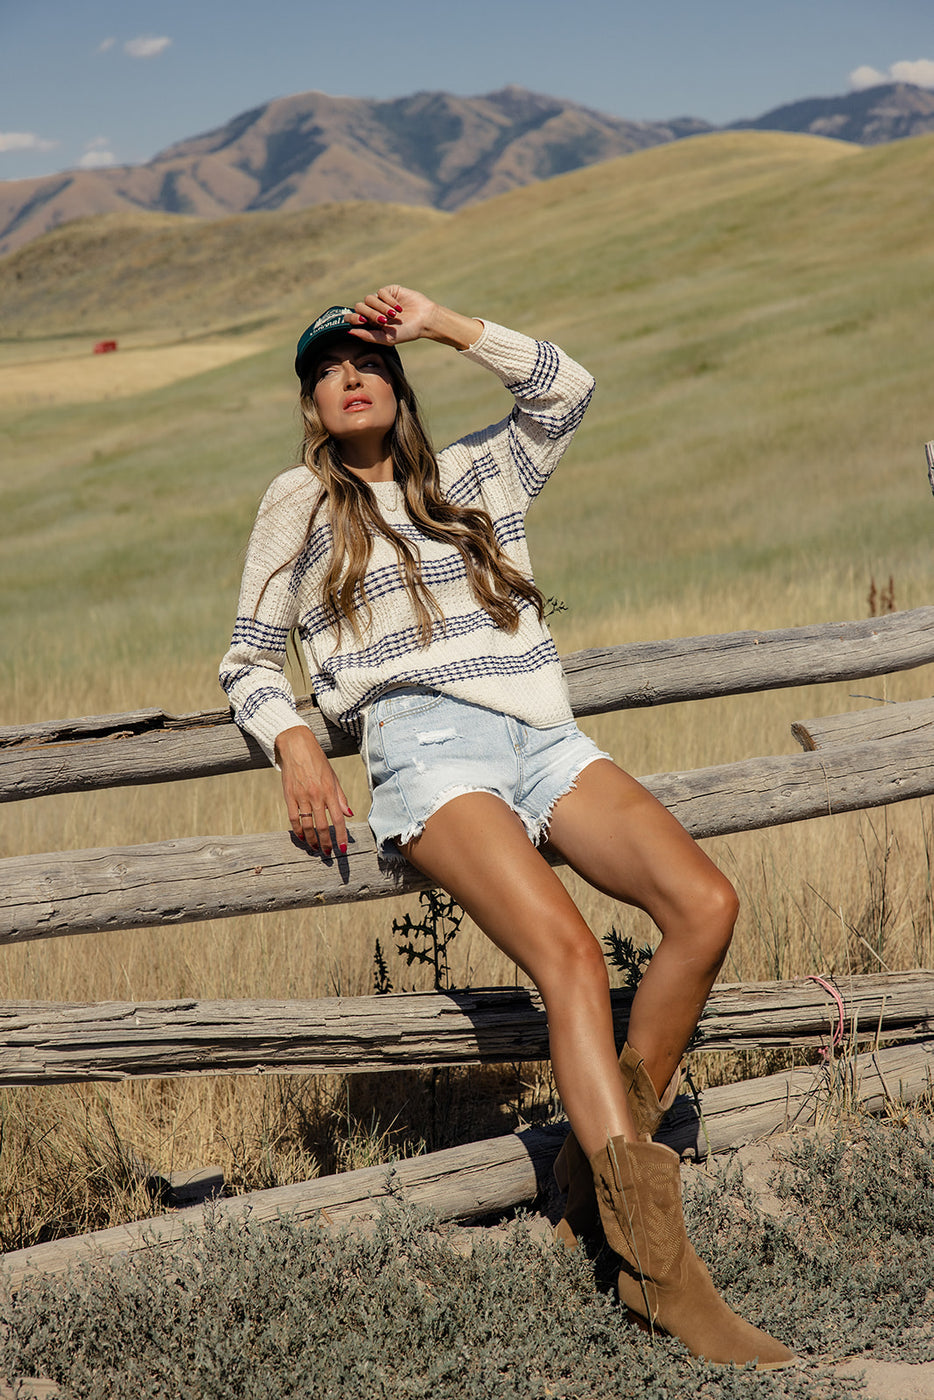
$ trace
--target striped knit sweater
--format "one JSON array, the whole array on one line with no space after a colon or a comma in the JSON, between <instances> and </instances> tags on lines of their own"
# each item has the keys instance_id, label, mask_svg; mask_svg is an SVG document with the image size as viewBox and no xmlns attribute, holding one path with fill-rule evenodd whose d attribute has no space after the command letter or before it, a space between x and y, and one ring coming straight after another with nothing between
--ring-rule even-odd
<instances>
[{"instance_id":1,"label":"striped knit sweater","mask_svg":"<svg viewBox=\"0 0 934 1400\"><path fill-rule=\"evenodd\" d=\"M572 718L566 684L552 637L531 605L521 606L518 630L510 635L497 626L472 595L460 551L425 538L406 515L400 489L393 481L371 486L385 521L416 544L421 556L421 575L443 611L427 648L419 644L415 617L390 541L376 536L365 579L370 616L360 612L361 641L345 623L339 639L322 606L321 587L331 545L330 527L323 514L306 544L302 544L321 486L307 468L297 467L277 477L265 493L250 540L231 647L221 664L220 679L240 726L257 739L273 763L277 734L301 722L283 668L288 633L298 628L319 710L359 741L365 712L379 694L401 685L420 684L514 716L538 727L551 727ZM592 376L551 343L538 342L487 321L479 339L463 355L498 374L517 402L507 419L450 445L438 457L442 491L451 502L487 510L499 543L519 570L532 577L523 521L526 510L556 466L585 411L593 389ZM296 554L292 567L273 571Z\"/></svg>"}]
</instances>

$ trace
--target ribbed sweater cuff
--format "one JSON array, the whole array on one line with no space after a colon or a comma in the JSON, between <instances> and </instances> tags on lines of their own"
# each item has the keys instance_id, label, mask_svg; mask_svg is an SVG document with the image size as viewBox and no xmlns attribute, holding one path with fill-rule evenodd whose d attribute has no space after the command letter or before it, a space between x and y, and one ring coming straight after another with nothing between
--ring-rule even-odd
<instances>
[{"instance_id":1,"label":"ribbed sweater cuff","mask_svg":"<svg viewBox=\"0 0 934 1400\"><path fill-rule=\"evenodd\" d=\"M271 764L278 768L275 755L275 744L280 734L286 730L306 723L286 702L271 701L251 719L249 731L261 746Z\"/></svg>"}]
</instances>

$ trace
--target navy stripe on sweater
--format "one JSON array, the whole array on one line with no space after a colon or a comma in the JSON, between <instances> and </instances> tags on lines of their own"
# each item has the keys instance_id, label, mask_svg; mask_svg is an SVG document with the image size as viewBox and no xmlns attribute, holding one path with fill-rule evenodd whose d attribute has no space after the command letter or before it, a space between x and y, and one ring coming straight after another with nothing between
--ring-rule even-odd
<instances>
[{"instance_id":1,"label":"navy stripe on sweater","mask_svg":"<svg viewBox=\"0 0 934 1400\"><path fill-rule=\"evenodd\" d=\"M281 654L285 649L286 641L290 628L263 622L256 618L241 616L237 616L232 636L232 645L242 644L258 650Z\"/></svg>"},{"instance_id":2,"label":"navy stripe on sweater","mask_svg":"<svg viewBox=\"0 0 934 1400\"><path fill-rule=\"evenodd\" d=\"M339 716L339 723L360 741L360 715L379 695L399 686L421 684L436 687L479 679L508 678L527 674L532 681L535 672L559 661L553 641L549 638L523 654L516 656L484 655L451 662L447 664L406 669L395 674L387 682L386 677L369 687L361 699ZM324 673L314 675L313 684L316 695L335 689L333 679Z\"/></svg>"},{"instance_id":3,"label":"navy stripe on sweater","mask_svg":"<svg viewBox=\"0 0 934 1400\"><path fill-rule=\"evenodd\" d=\"M236 723L242 728L247 729L249 721L253 714L260 710L267 701L273 699L286 702L291 710L297 714L296 706L292 697L284 687L264 686L250 693L237 711L235 717Z\"/></svg>"},{"instance_id":4,"label":"navy stripe on sweater","mask_svg":"<svg viewBox=\"0 0 934 1400\"><path fill-rule=\"evenodd\" d=\"M557 348L549 342L536 341L536 359L534 367L526 380L508 383L507 387L516 398L523 400L533 399L548 392L555 380L560 362Z\"/></svg>"}]
</instances>

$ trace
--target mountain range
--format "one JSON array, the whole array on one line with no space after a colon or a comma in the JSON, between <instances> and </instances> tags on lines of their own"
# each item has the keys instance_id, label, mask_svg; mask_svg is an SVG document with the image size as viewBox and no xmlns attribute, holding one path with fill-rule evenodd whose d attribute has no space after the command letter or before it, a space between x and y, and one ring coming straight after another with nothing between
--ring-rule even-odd
<instances>
[{"instance_id":1,"label":"mountain range","mask_svg":"<svg viewBox=\"0 0 934 1400\"><path fill-rule=\"evenodd\" d=\"M144 165L69 171L35 179L0 182L0 255L65 222L107 212L148 210L216 218L249 211L304 208L317 203L361 199L452 210L520 186L627 153L720 128L690 116L663 122L629 121L515 86L472 99L435 91L384 101L306 93L278 99L240 114L217 129L172 145ZM934 92L906 84L888 84L845 95L797 102L729 127L802 132L864 144L877 144L934 130Z\"/></svg>"}]
</instances>

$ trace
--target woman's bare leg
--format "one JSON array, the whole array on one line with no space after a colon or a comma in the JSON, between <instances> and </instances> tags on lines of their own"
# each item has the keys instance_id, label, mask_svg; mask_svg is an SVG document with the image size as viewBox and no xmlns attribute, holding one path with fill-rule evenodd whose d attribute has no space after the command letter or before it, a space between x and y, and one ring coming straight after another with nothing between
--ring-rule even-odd
<instances>
[{"instance_id":1,"label":"woman's bare leg","mask_svg":"<svg viewBox=\"0 0 934 1400\"><path fill-rule=\"evenodd\" d=\"M549 828L549 842L586 880L612 897L644 909L657 925L663 937L640 983L632 1008L627 1039L640 1055L657 1091L662 1092L676 1069L727 952L738 910L736 891L671 814L644 787L608 760L596 760L581 772L576 788L556 802Z\"/></svg>"},{"instance_id":2,"label":"woman's bare leg","mask_svg":"<svg viewBox=\"0 0 934 1400\"><path fill-rule=\"evenodd\" d=\"M591 1157L613 1136L636 1137L618 1066L609 996L608 976L602 950L555 872L531 843L520 820L502 800L488 793L465 794L446 804L427 821L423 833L404 848L408 860L455 897L486 934L529 975L543 997L548 1018L551 1057L556 1082L567 1115L584 1151Z\"/></svg>"}]
</instances>

